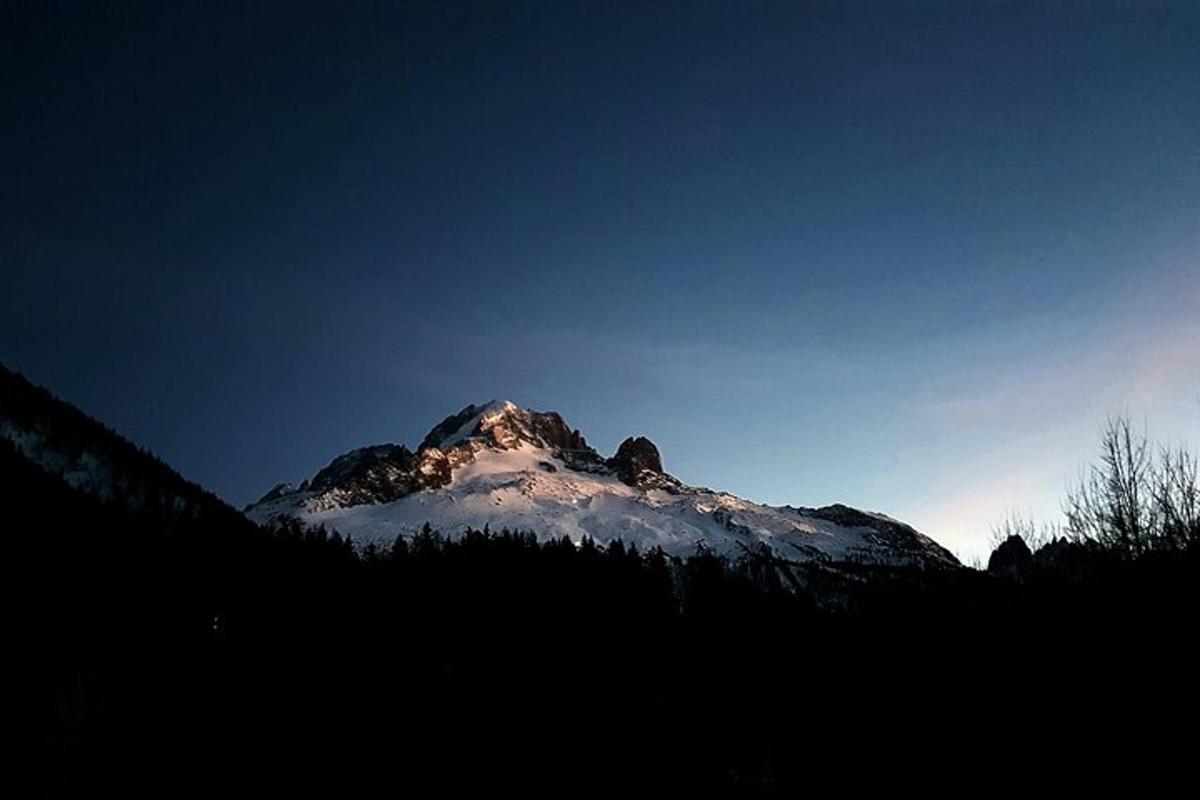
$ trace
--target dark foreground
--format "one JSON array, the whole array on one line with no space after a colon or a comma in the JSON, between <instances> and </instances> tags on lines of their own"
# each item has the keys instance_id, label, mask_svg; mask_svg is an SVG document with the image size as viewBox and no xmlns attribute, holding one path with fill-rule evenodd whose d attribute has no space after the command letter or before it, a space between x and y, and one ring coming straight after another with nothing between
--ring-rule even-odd
<instances>
[{"instance_id":1,"label":"dark foreground","mask_svg":"<svg viewBox=\"0 0 1200 800\"><path fill-rule=\"evenodd\" d=\"M356 553L338 539L293 531L267 534L221 506L135 514L70 490L4 447L1 501L8 524L10 585L20 585L8 651L20 664L22 759L49 796L452 796L470 792L766 797L837 788L985 789L1006 782L1130 783L1146 791L1188 769L1196 748L1196 551L1133 563L1097 556L1086 564L1007 581L974 571L889 577L851 612L819 611L808 599L772 588L769 578L731 572L709 557L674 565L662 557L481 534L451 545L425 535L395 553Z\"/></svg>"}]
</instances>

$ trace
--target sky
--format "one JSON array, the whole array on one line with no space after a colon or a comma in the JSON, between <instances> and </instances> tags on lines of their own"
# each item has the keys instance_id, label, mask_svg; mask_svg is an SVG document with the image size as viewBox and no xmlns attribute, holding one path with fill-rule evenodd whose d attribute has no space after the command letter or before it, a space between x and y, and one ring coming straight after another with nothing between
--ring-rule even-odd
<instances>
[{"instance_id":1,"label":"sky","mask_svg":"<svg viewBox=\"0 0 1200 800\"><path fill-rule=\"evenodd\" d=\"M0 4L0 360L91 413L238 506L280 481L299 481L345 450L376 442L418 443L430 426L466 405L499 398L562 414L606 454L629 434L649 435L679 478L774 504L846 503L906 520L969 560L986 553L992 526L1010 512L1054 521L1063 492L1092 458L1106 417L1123 412L1158 440L1200 443L1200 5L1192 3L327 3Z\"/></svg>"}]
</instances>

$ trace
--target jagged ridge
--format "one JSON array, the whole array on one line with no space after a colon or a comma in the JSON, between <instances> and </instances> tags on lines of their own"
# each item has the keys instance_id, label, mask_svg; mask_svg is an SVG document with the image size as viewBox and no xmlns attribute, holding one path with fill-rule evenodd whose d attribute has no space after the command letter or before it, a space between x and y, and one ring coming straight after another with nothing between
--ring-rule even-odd
<instances>
[{"instance_id":1,"label":"jagged ridge","mask_svg":"<svg viewBox=\"0 0 1200 800\"><path fill-rule=\"evenodd\" d=\"M468 406L435 425L415 452L397 443L364 448L340 456L296 489L278 486L246 510L258 522L286 516L328 524L361 540L388 542L399 534L410 533L427 522L451 535L468 527L521 528L545 536L591 537L603 541L621 538L642 548L657 547L682 556L701 548L736 557L757 554L796 563L957 566L953 556L930 539L897 520L839 505L820 508L772 507L684 483L665 471L659 449L645 436L626 438L611 458L602 457L559 413L531 411L506 400Z\"/></svg>"}]
</instances>

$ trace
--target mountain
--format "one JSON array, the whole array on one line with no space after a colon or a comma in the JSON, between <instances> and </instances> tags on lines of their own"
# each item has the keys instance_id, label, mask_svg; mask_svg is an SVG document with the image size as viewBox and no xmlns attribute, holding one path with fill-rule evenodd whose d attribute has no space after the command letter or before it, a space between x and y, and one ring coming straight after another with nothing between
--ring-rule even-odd
<instances>
[{"instance_id":1,"label":"mountain","mask_svg":"<svg viewBox=\"0 0 1200 800\"><path fill-rule=\"evenodd\" d=\"M863 769L863 720L869 721L871 774L889 780L929 761L929 740L911 735L914 717L944 734L938 750L961 760L980 751L999 752L1032 722L1050 726L1069 720L1062 739L1080 746L1070 763L1080 763L1126 731L1167 729L1155 709L1194 711L1196 694L1186 680L1129 683L1123 676L1173 675L1187 659L1197 607L1196 553L1155 552L1137 560L1065 540L1031 551L1013 539L981 570L882 568L878 564L953 565L952 557L905 525L843 506L775 509L686 485L666 473L658 449L646 438L630 438L605 459L559 417L497 403L467 408L437 426L415 452L394 444L342 456L300 488L279 488L259 505L286 517L352 516L458 505L496 522L520 518L501 507L523 497L526 516L566 527L595 524L598 536L623 525L649 543L671 521L706 548L774 553L809 539L825 560L743 560L731 570L714 558L666 559L660 553L535 541L529 536L421 537L418 545L370 555L318 530L264 529L80 411L0 367L0 495L11 584L25 589L6 629L22 689L17 714L44 797L160 797L164 785L201 798L241 785L295 797L374 797L428 784L441 794L472 794L498 786L601 787L663 795L773 797L811 788L814 763L835 777ZM1187 764L1189 739L1169 740L1144 754L1154 763ZM993 674L981 714L961 702ZM839 561L830 541L873 562ZM813 592L765 579L790 575ZM782 534L749 525L793 525ZM1069 676L1047 689L1045 675Z\"/></svg>"},{"instance_id":2,"label":"mountain","mask_svg":"<svg viewBox=\"0 0 1200 800\"><path fill-rule=\"evenodd\" d=\"M345 453L297 487L280 483L240 515L218 498L75 407L0 365L0 436L16 454L72 488L134 513L147 514L168 522L202 517L225 519L233 528L285 518L325 525L362 542L390 543L398 534L412 534L427 524L450 535L485 526L535 532L541 538L593 539L603 544L620 538L644 551L658 547L671 555L686 556L701 550L735 559L755 555L790 564L838 567L847 565L957 567L953 555L911 527L885 516L836 505L819 508L762 505L729 494L686 484L665 471L659 449L646 437L628 438L606 459L557 413L532 411L505 400L467 407L436 425L414 451L401 444L374 445Z\"/></svg>"},{"instance_id":3,"label":"mountain","mask_svg":"<svg viewBox=\"0 0 1200 800\"><path fill-rule=\"evenodd\" d=\"M928 537L889 517L840 505L813 508L761 505L724 492L688 485L666 472L658 449L647 437L628 437L610 458L602 457L559 413L531 411L506 400L469 406L436 425L414 451L403 445L387 444L360 448L338 457L299 486L279 484L244 511L252 520L265 523L291 516L309 524L322 523L361 542L391 543L397 535L414 533L426 523L448 535L486 526L531 531L543 538L592 538L602 544L619 538L644 550L660 547L670 555L687 556L701 549L736 560L754 554L787 563L836 567L854 565L938 568L959 566L954 556Z\"/></svg>"},{"instance_id":4,"label":"mountain","mask_svg":"<svg viewBox=\"0 0 1200 800\"><path fill-rule=\"evenodd\" d=\"M0 364L0 442L5 442L14 457L20 457L75 490L128 512L152 516L165 522L193 520L198 517L219 518L236 528L249 528L233 508L213 494L185 478L155 456L137 446L83 412Z\"/></svg>"}]
</instances>

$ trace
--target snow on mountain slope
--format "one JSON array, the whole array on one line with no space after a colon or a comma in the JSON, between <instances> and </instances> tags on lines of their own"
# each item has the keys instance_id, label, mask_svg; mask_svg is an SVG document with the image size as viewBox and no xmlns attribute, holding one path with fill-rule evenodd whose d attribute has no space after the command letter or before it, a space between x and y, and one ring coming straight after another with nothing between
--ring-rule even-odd
<instances>
[{"instance_id":1,"label":"snow on mountain slope","mask_svg":"<svg viewBox=\"0 0 1200 800\"><path fill-rule=\"evenodd\" d=\"M755 552L793 563L863 563L900 566L946 567L958 565L952 554L901 522L838 505L817 509L766 506L723 493L686 485L663 471L657 449L647 438L626 439L613 458L604 459L556 413L532 412L505 401L464 408L432 429L416 453L396 444L364 448L341 456L297 489L282 483L245 511L259 523L290 515L310 524L324 524L362 542L390 543L398 534L411 534L427 523L450 536L472 527L531 531L544 538L566 536L577 542L587 535L602 543L619 538L644 550L659 547L671 555L688 555L701 548L736 559Z\"/></svg>"},{"instance_id":2,"label":"snow on mountain slope","mask_svg":"<svg viewBox=\"0 0 1200 800\"><path fill-rule=\"evenodd\" d=\"M155 514L170 519L193 517L200 513L225 515L243 525L233 509L213 495L185 479L167 465L76 408L0 364L0 438L20 456L46 472L59 478L72 488L135 512Z\"/></svg>"}]
</instances>

